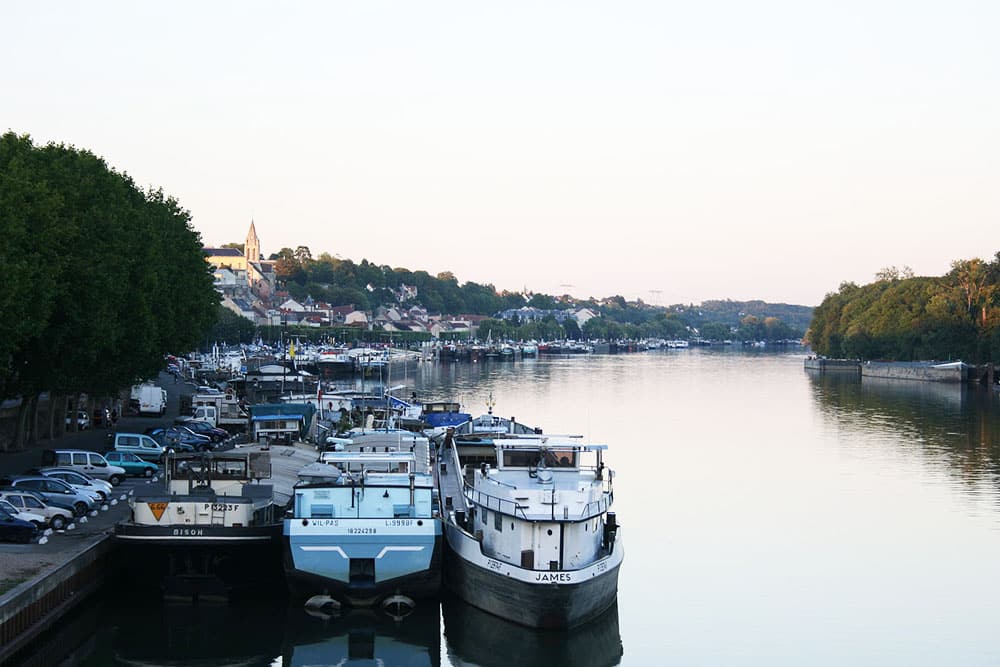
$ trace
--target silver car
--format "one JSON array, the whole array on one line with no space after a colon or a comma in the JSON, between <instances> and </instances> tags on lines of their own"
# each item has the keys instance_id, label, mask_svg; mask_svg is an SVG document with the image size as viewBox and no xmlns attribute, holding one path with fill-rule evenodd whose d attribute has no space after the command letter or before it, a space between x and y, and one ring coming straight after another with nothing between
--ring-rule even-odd
<instances>
[{"instance_id":1,"label":"silver car","mask_svg":"<svg viewBox=\"0 0 1000 667\"><path fill-rule=\"evenodd\" d=\"M77 514L82 516L95 508L97 502L94 496L81 492L62 480L41 475L16 477L12 480L9 486L14 489L24 489L38 492L45 498L58 502L69 503Z\"/></svg>"},{"instance_id":2,"label":"silver car","mask_svg":"<svg viewBox=\"0 0 1000 667\"><path fill-rule=\"evenodd\" d=\"M39 473L43 475L60 479L81 490L87 492L96 492L100 497L100 501L105 501L113 494L113 486L107 481L93 478L89 476L71 469L54 467L39 469Z\"/></svg>"}]
</instances>

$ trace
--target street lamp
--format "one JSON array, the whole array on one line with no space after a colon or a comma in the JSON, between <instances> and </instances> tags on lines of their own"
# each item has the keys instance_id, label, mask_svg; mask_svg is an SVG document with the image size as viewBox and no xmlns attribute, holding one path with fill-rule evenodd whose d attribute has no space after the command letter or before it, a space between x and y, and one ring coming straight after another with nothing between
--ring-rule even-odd
<instances>
[{"instance_id":1,"label":"street lamp","mask_svg":"<svg viewBox=\"0 0 1000 667\"><path fill-rule=\"evenodd\" d=\"M284 396L286 375L287 371L286 346L284 342L284 336L287 326L287 317L282 315L281 342L283 357L283 361L282 365L283 371L281 389L281 395Z\"/></svg>"}]
</instances>

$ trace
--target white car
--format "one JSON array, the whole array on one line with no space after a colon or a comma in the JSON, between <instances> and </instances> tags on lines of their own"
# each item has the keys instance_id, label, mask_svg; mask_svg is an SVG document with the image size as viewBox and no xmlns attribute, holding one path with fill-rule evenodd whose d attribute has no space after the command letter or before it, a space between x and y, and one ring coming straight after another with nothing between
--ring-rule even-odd
<instances>
[{"instance_id":1,"label":"white car","mask_svg":"<svg viewBox=\"0 0 1000 667\"><path fill-rule=\"evenodd\" d=\"M114 488L108 480L100 479L75 469L58 466L41 467L38 471L42 474L59 478L73 485L86 486L91 486L99 492L103 492L106 497L112 497Z\"/></svg>"},{"instance_id":2,"label":"white car","mask_svg":"<svg viewBox=\"0 0 1000 667\"><path fill-rule=\"evenodd\" d=\"M45 476L60 479L79 491L93 497L96 502L103 503L110 497L112 492L110 483L103 480L97 480L73 470L54 468L40 468L39 473Z\"/></svg>"},{"instance_id":3,"label":"white car","mask_svg":"<svg viewBox=\"0 0 1000 667\"><path fill-rule=\"evenodd\" d=\"M5 500L0 500L0 508L7 510L17 518L21 520L28 521L34 524L40 529L47 527L47 521L43 515L20 509L9 502Z\"/></svg>"},{"instance_id":4,"label":"white car","mask_svg":"<svg viewBox=\"0 0 1000 667\"><path fill-rule=\"evenodd\" d=\"M24 510L43 516L49 525L55 530L61 530L73 521L74 510L48 504L34 493L22 490L5 490L0 493L0 499L8 502L19 510Z\"/></svg>"}]
</instances>

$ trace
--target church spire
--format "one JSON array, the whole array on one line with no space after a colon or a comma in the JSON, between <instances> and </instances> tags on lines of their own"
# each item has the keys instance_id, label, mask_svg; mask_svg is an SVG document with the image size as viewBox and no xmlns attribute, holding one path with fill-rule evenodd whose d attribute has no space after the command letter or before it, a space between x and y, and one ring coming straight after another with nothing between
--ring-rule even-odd
<instances>
[{"instance_id":1,"label":"church spire","mask_svg":"<svg viewBox=\"0 0 1000 667\"><path fill-rule=\"evenodd\" d=\"M251 224L247 234L244 246L244 255L248 262L258 262L260 259L260 249L259 240L255 228L254 220L251 218Z\"/></svg>"}]
</instances>

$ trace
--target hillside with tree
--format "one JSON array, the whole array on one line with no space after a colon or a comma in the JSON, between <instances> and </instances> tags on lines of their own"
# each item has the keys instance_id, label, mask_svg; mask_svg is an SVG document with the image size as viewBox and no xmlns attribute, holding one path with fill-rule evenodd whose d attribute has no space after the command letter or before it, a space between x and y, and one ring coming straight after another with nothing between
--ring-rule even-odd
<instances>
[{"instance_id":1,"label":"hillside with tree","mask_svg":"<svg viewBox=\"0 0 1000 667\"><path fill-rule=\"evenodd\" d=\"M461 283L451 271L445 271L432 275L426 271L377 265L364 259L359 263L324 252L315 258L308 246L300 245L294 249L286 247L271 255L280 288L299 301L309 298L335 306L350 305L365 311L385 305L417 305L435 313L495 316L501 312L527 307L547 311L588 309L596 315L581 328L575 322L553 317L536 322L489 319L480 325L482 337L525 339L584 338L702 338L712 340L781 340L802 338L811 317L813 308L786 304L769 304L762 301L708 301L698 305L653 306L640 300L630 301L619 295L603 298L578 299L570 296L499 291L491 284ZM403 285L415 289L404 292ZM226 246L239 249L239 243Z\"/></svg>"},{"instance_id":2,"label":"hillside with tree","mask_svg":"<svg viewBox=\"0 0 1000 667\"><path fill-rule=\"evenodd\" d=\"M874 282L861 286L851 283L843 283L837 292L829 294L815 311L807 338L817 353L831 357L909 361L918 360L961 360L976 363L1000 360L1000 318L996 309L1000 296L1000 252L989 262L977 258L953 261L951 270L942 277L917 277L908 269L888 268L879 273Z\"/></svg>"}]
</instances>

